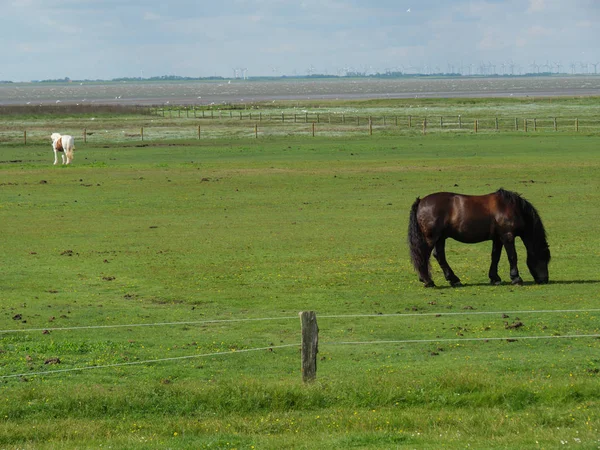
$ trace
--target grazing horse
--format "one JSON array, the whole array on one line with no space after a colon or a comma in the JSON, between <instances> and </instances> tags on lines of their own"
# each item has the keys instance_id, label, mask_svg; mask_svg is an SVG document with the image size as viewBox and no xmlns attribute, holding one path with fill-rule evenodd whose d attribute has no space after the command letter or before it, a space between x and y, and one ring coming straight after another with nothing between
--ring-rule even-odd
<instances>
[{"instance_id":1,"label":"grazing horse","mask_svg":"<svg viewBox=\"0 0 600 450\"><path fill-rule=\"evenodd\" d=\"M58 133L52 133L51 137L52 141L52 146L54 153L55 158L54 165L56 165L58 161L57 156L60 151L62 159L62 164L70 164L73 159L73 153L75 149L74 144L74 140L72 136L68 135L62 135Z\"/></svg>"},{"instance_id":2,"label":"grazing horse","mask_svg":"<svg viewBox=\"0 0 600 450\"><path fill-rule=\"evenodd\" d=\"M430 194L422 199L417 198L411 208L408 231L408 240L412 263L425 287L435 286L431 277L429 261L432 251L442 270L446 279L453 286L460 286L461 282L449 266L445 254L445 239L451 238L463 243L476 243L488 240L493 241L489 276L491 284L499 285L502 281L498 275L498 264L503 246L506 250L510 266L510 277L513 284L523 284L517 266L517 255L515 249L515 238L520 237L527 250L527 266L536 283L543 284L548 283L548 264L551 257L542 220L533 205L518 194L501 188L496 192L485 195L475 196L444 192Z\"/></svg>"}]
</instances>

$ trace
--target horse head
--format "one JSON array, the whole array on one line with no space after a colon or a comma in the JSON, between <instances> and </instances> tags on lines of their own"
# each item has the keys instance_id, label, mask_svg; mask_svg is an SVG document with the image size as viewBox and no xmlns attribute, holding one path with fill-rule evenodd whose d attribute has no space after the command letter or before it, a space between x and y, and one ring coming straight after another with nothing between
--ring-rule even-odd
<instances>
[{"instance_id":1,"label":"horse head","mask_svg":"<svg viewBox=\"0 0 600 450\"><path fill-rule=\"evenodd\" d=\"M551 257L550 251L546 241L540 242L534 244L525 239L524 242L527 249L527 266L534 280L538 284L547 284L549 280L549 274L548 267Z\"/></svg>"}]
</instances>

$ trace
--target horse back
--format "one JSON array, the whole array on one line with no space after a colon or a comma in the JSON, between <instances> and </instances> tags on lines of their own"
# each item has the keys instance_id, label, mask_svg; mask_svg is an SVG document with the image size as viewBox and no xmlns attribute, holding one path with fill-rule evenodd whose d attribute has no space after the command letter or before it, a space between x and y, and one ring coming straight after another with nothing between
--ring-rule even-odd
<instances>
[{"instance_id":1,"label":"horse back","mask_svg":"<svg viewBox=\"0 0 600 450\"><path fill-rule=\"evenodd\" d=\"M492 239L496 236L507 221L505 207L495 193L477 196L459 194L448 192L441 192L427 195L421 200L417 217L422 228L431 241L435 241L440 238L451 238L464 243L474 243Z\"/></svg>"}]
</instances>

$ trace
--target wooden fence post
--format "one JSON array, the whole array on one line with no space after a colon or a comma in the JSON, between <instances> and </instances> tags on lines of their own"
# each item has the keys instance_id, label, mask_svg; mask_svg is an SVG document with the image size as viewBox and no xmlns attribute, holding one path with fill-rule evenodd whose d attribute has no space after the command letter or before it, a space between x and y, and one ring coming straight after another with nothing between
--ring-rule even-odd
<instances>
[{"instance_id":1,"label":"wooden fence post","mask_svg":"<svg viewBox=\"0 0 600 450\"><path fill-rule=\"evenodd\" d=\"M538 131L537 130L537 119L535 118L533 119L534 127L534 132Z\"/></svg>"},{"instance_id":2,"label":"wooden fence post","mask_svg":"<svg viewBox=\"0 0 600 450\"><path fill-rule=\"evenodd\" d=\"M474 126L474 130L476 134L478 131L478 119L475 119Z\"/></svg>"},{"instance_id":3,"label":"wooden fence post","mask_svg":"<svg viewBox=\"0 0 600 450\"><path fill-rule=\"evenodd\" d=\"M525 132L529 131L527 129L528 122L526 118L524 120L524 132Z\"/></svg>"},{"instance_id":4,"label":"wooden fence post","mask_svg":"<svg viewBox=\"0 0 600 450\"><path fill-rule=\"evenodd\" d=\"M141 127L141 139L143 142L144 138L143 127Z\"/></svg>"},{"instance_id":5,"label":"wooden fence post","mask_svg":"<svg viewBox=\"0 0 600 450\"><path fill-rule=\"evenodd\" d=\"M301 323L301 369L303 382L308 382L316 380L318 344L318 329L316 317L316 313L313 311L299 312Z\"/></svg>"},{"instance_id":6,"label":"wooden fence post","mask_svg":"<svg viewBox=\"0 0 600 450\"><path fill-rule=\"evenodd\" d=\"M412 126L412 116L409 115L408 118L408 127L411 128Z\"/></svg>"},{"instance_id":7,"label":"wooden fence post","mask_svg":"<svg viewBox=\"0 0 600 450\"><path fill-rule=\"evenodd\" d=\"M369 134L371 137L372 133L372 118L373 117L369 116Z\"/></svg>"},{"instance_id":8,"label":"wooden fence post","mask_svg":"<svg viewBox=\"0 0 600 450\"><path fill-rule=\"evenodd\" d=\"M577 117L575 121L576 132L580 131L579 130L579 122Z\"/></svg>"},{"instance_id":9,"label":"wooden fence post","mask_svg":"<svg viewBox=\"0 0 600 450\"><path fill-rule=\"evenodd\" d=\"M202 126L198 125L198 139L200 139L201 135L201 127Z\"/></svg>"},{"instance_id":10,"label":"wooden fence post","mask_svg":"<svg viewBox=\"0 0 600 450\"><path fill-rule=\"evenodd\" d=\"M24 140L24 145L27 145L27 131L25 131L23 132Z\"/></svg>"},{"instance_id":11,"label":"wooden fence post","mask_svg":"<svg viewBox=\"0 0 600 450\"><path fill-rule=\"evenodd\" d=\"M515 118L515 131L518 131L518 120L519 119Z\"/></svg>"},{"instance_id":12,"label":"wooden fence post","mask_svg":"<svg viewBox=\"0 0 600 450\"><path fill-rule=\"evenodd\" d=\"M499 126L498 119L496 116L495 121L495 130L497 131L499 130Z\"/></svg>"},{"instance_id":13,"label":"wooden fence post","mask_svg":"<svg viewBox=\"0 0 600 450\"><path fill-rule=\"evenodd\" d=\"M427 134L426 133L427 121L426 117L423 122L423 135Z\"/></svg>"},{"instance_id":14,"label":"wooden fence post","mask_svg":"<svg viewBox=\"0 0 600 450\"><path fill-rule=\"evenodd\" d=\"M315 123L313 120L312 125L312 135L314 138L315 134Z\"/></svg>"},{"instance_id":15,"label":"wooden fence post","mask_svg":"<svg viewBox=\"0 0 600 450\"><path fill-rule=\"evenodd\" d=\"M555 116L554 121L554 131L557 131L557 120Z\"/></svg>"},{"instance_id":16,"label":"wooden fence post","mask_svg":"<svg viewBox=\"0 0 600 450\"><path fill-rule=\"evenodd\" d=\"M87 132L86 128L84 128L83 133L84 143L87 143Z\"/></svg>"},{"instance_id":17,"label":"wooden fence post","mask_svg":"<svg viewBox=\"0 0 600 450\"><path fill-rule=\"evenodd\" d=\"M255 138L258 138L258 125L256 122L255 127Z\"/></svg>"}]
</instances>

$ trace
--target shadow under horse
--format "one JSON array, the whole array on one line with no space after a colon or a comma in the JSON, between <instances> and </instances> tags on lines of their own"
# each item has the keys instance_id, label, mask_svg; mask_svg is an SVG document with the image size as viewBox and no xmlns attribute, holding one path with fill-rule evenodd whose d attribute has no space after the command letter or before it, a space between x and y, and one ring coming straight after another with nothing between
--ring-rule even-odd
<instances>
[{"instance_id":1,"label":"shadow under horse","mask_svg":"<svg viewBox=\"0 0 600 450\"><path fill-rule=\"evenodd\" d=\"M512 284L523 284L517 265L517 254L515 248L515 238L520 237L527 251L527 266L536 283L541 284L549 283L548 267L551 257L542 220L534 206L519 194L502 188L497 191L486 195L475 196L444 192L433 193L421 199L417 198L411 208L408 231L408 241L413 265L425 287L435 286L430 269L430 257L432 253L439 264L447 281L453 286L461 286L460 280L447 263L445 252L445 240L450 238L463 243L477 243L488 240L492 241L491 265L489 271L490 282L497 285L502 282L498 274L498 264L503 246L506 250L510 266L510 276Z\"/></svg>"}]
</instances>

